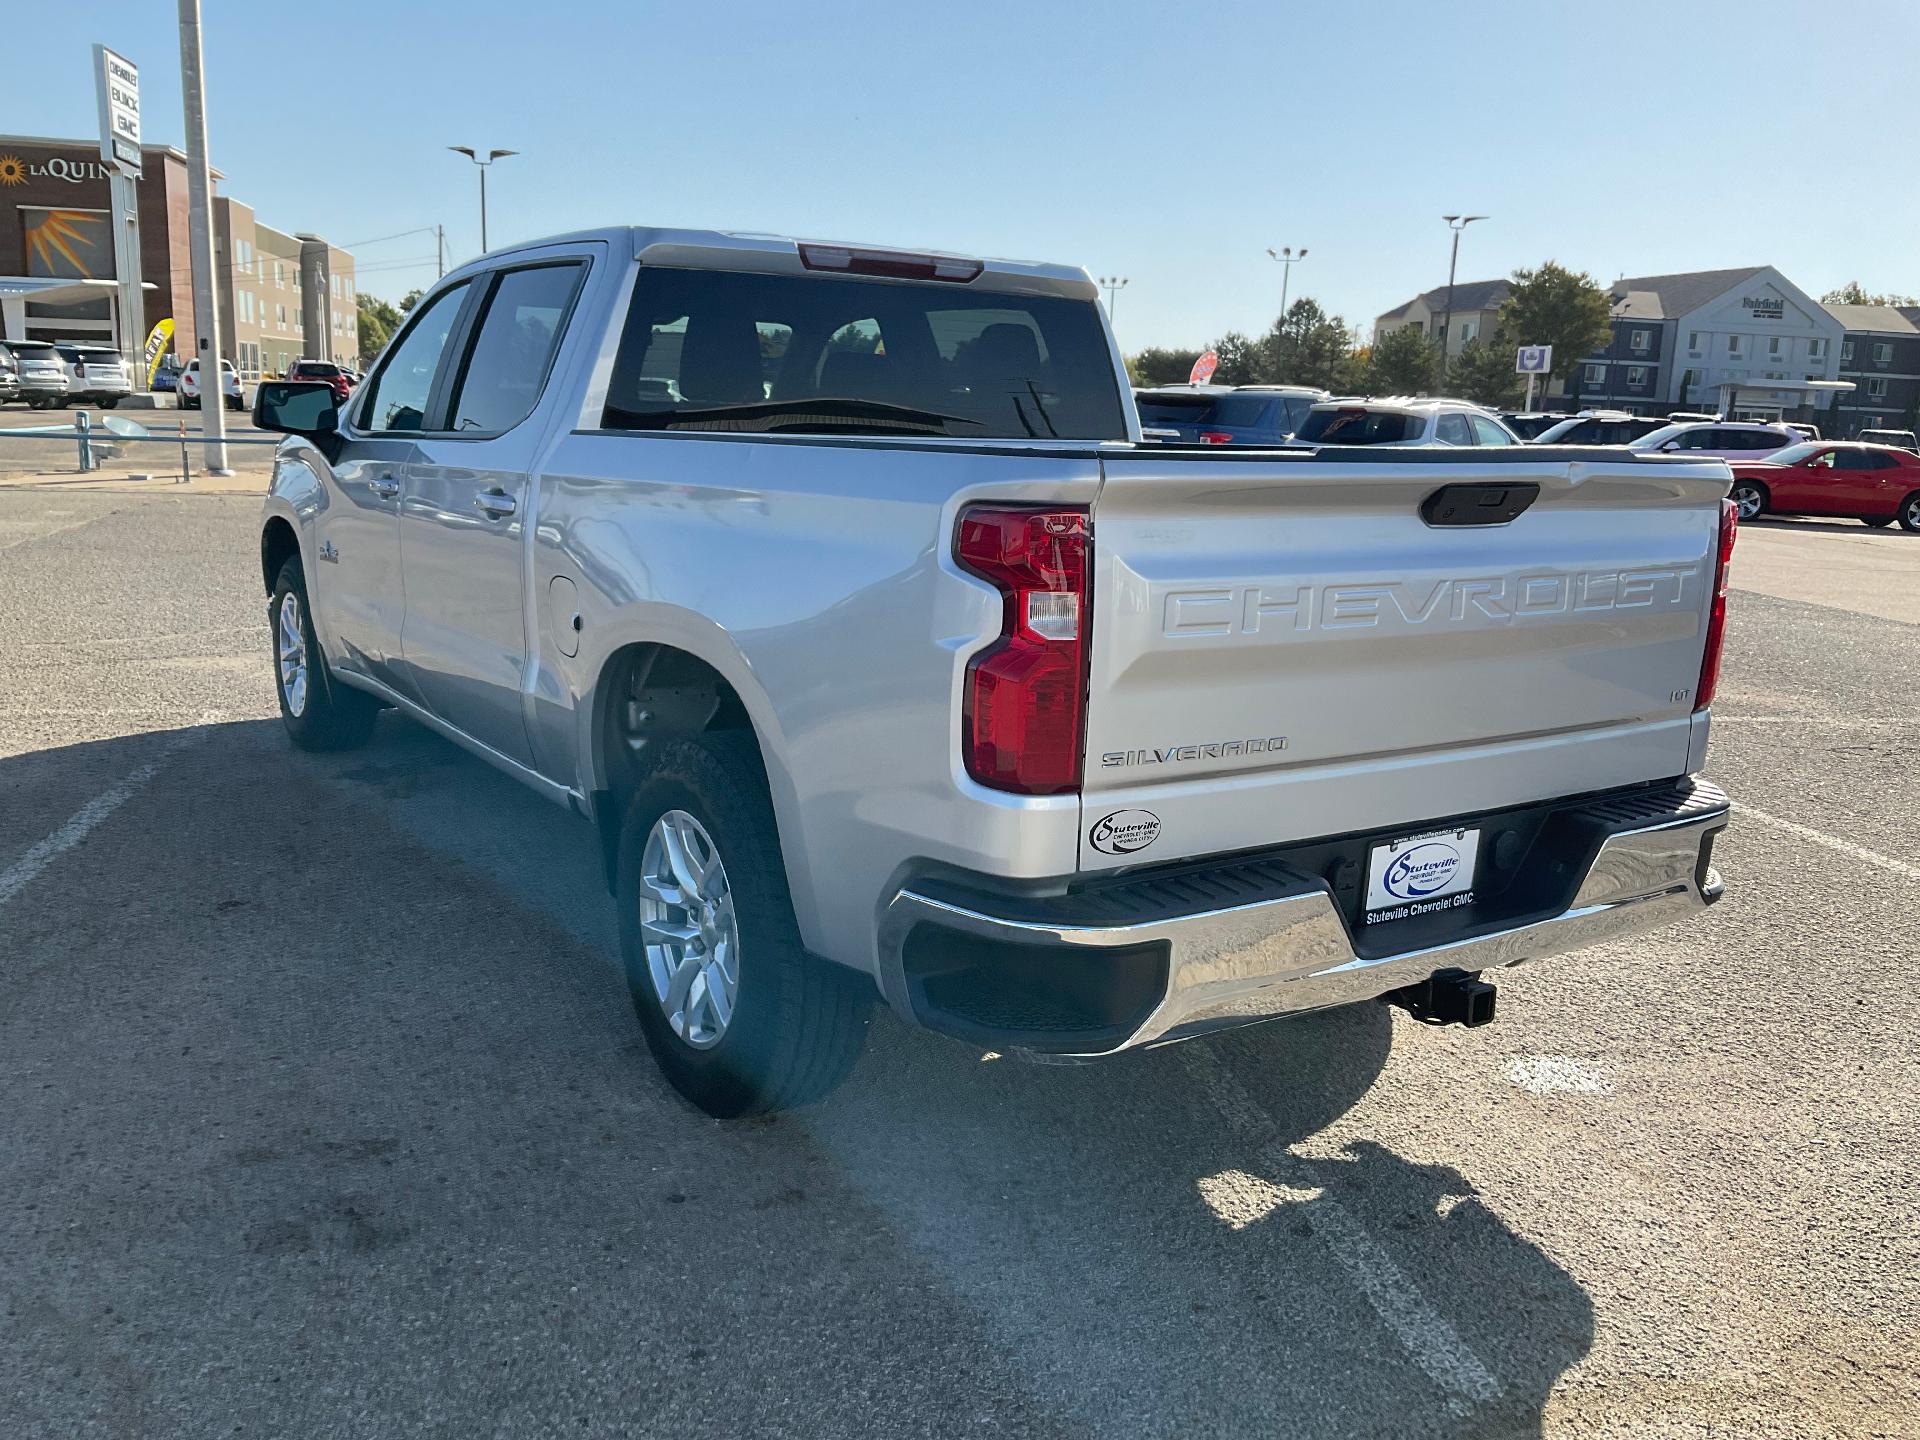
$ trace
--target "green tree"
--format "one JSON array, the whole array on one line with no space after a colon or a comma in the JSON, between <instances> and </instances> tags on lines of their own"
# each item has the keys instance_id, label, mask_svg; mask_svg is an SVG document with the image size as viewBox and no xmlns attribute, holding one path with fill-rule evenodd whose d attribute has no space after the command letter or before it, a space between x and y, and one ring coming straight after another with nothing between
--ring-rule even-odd
<instances>
[{"instance_id":1,"label":"green tree","mask_svg":"<svg viewBox=\"0 0 1920 1440\"><path fill-rule=\"evenodd\" d=\"M403 321L403 313L392 304L360 290L356 297L359 343L361 356L369 361L380 353Z\"/></svg>"},{"instance_id":2,"label":"green tree","mask_svg":"<svg viewBox=\"0 0 1920 1440\"><path fill-rule=\"evenodd\" d=\"M1211 348L1216 352L1218 364L1211 383L1223 385L1240 385L1258 383L1262 364L1261 346L1241 332L1229 332L1213 342Z\"/></svg>"},{"instance_id":3,"label":"green tree","mask_svg":"<svg viewBox=\"0 0 1920 1440\"><path fill-rule=\"evenodd\" d=\"M1508 343L1503 332L1496 331L1489 341L1478 337L1468 341L1450 363L1447 382L1449 393L1496 408L1508 408L1519 402L1524 392L1524 379L1515 372L1516 348Z\"/></svg>"},{"instance_id":4,"label":"green tree","mask_svg":"<svg viewBox=\"0 0 1920 1440\"><path fill-rule=\"evenodd\" d=\"M1821 298L1823 304L1865 305L1872 306L1909 306L1920 304L1913 296L1891 292L1880 294L1869 292L1856 280L1851 280L1841 287L1826 293Z\"/></svg>"},{"instance_id":5,"label":"green tree","mask_svg":"<svg viewBox=\"0 0 1920 1440\"><path fill-rule=\"evenodd\" d=\"M1343 318L1327 314L1315 300L1304 296L1292 304L1285 315L1277 318L1259 343L1261 355L1257 367L1262 383L1291 384L1331 387L1352 348L1352 335Z\"/></svg>"},{"instance_id":6,"label":"green tree","mask_svg":"<svg viewBox=\"0 0 1920 1440\"><path fill-rule=\"evenodd\" d=\"M1361 393L1382 394L1418 394L1432 391L1437 369L1438 350L1434 341L1421 329L1406 326L1386 334L1372 348L1366 369L1366 385Z\"/></svg>"},{"instance_id":7,"label":"green tree","mask_svg":"<svg viewBox=\"0 0 1920 1440\"><path fill-rule=\"evenodd\" d=\"M417 287L405 293L398 303L402 315L410 313L423 296L424 291Z\"/></svg>"},{"instance_id":8,"label":"green tree","mask_svg":"<svg viewBox=\"0 0 1920 1440\"><path fill-rule=\"evenodd\" d=\"M1607 292L1586 273L1570 271L1550 259L1535 269L1518 269L1513 274L1511 291L1499 313L1499 329L1516 345L1544 345L1553 347L1553 370L1544 378L1549 386L1556 375L1569 371L1585 357L1605 348L1612 341L1611 302Z\"/></svg>"},{"instance_id":9,"label":"green tree","mask_svg":"<svg viewBox=\"0 0 1920 1440\"><path fill-rule=\"evenodd\" d=\"M1185 383L1200 352L1192 349L1156 347L1147 347L1127 359L1128 370L1135 384L1144 387L1181 384Z\"/></svg>"}]
</instances>

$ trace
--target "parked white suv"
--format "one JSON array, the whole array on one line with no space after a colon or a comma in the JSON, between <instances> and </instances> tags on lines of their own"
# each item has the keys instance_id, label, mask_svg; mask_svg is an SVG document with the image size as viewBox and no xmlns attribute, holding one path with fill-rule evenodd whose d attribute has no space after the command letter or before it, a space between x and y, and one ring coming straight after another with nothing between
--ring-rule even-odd
<instances>
[{"instance_id":1,"label":"parked white suv","mask_svg":"<svg viewBox=\"0 0 1920 1440\"><path fill-rule=\"evenodd\" d=\"M182 408L195 409L200 408L201 400L199 367L200 363L197 357L188 362L178 379L178 394ZM245 398L238 375L232 362L222 358L221 365L224 398L229 410L241 410L245 408Z\"/></svg>"},{"instance_id":2,"label":"parked white suv","mask_svg":"<svg viewBox=\"0 0 1920 1440\"><path fill-rule=\"evenodd\" d=\"M1415 397L1407 398L1334 399L1314 406L1295 436L1296 443L1323 446L1365 445L1370 446L1510 446L1524 443L1492 413L1470 402Z\"/></svg>"},{"instance_id":3,"label":"parked white suv","mask_svg":"<svg viewBox=\"0 0 1920 1440\"><path fill-rule=\"evenodd\" d=\"M1629 443L1628 449L1644 453L1679 453L1691 458L1717 457L1744 460L1760 459L1789 446L1801 443L1802 437L1782 424L1722 421L1673 424L1645 435Z\"/></svg>"},{"instance_id":4,"label":"parked white suv","mask_svg":"<svg viewBox=\"0 0 1920 1440\"><path fill-rule=\"evenodd\" d=\"M53 347L64 368L67 380L67 392L61 404L91 402L110 410L132 392L131 378L124 357L115 349L103 346L61 341Z\"/></svg>"}]
</instances>

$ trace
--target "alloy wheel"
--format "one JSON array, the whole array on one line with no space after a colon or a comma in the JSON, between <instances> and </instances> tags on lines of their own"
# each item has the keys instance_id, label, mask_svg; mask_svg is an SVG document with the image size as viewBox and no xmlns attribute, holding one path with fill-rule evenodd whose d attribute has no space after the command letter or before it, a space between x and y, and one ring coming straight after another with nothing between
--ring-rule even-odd
<instances>
[{"instance_id":1,"label":"alloy wheel","mask_svg":"<svg viewBox=\"0 0 1920 1440\"><path fill-rule=\"evenodd\" d=\"M277 631L277 647L281 687L288 711L295 719L303 716L307 697L309 664L299 594L290 591L283 596L280 607Z\"/></svg>"},{"instance_id":2,"label":"alloy wheel","mask_svg":"<svg viewBox=\"0 0 1920 1440\"><path fill-rule=\"evenodd\" d=\"M734 1013L738 988L739 934L727 874L711 835L696 817L682 810L668 810L652 826L643 851L639 879L640 926L652 988L673 1033L696 1049L709 1049L723 1039Z\"/></svg>"}]
</instances>

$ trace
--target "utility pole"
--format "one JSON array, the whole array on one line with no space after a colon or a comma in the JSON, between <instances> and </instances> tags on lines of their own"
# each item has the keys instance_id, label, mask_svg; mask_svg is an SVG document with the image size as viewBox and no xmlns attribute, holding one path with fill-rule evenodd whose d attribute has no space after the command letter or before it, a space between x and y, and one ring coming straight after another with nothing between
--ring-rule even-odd
<instances>
[{"instance_id":1,"label":"utility pole","mask_svg":"<svg viewBox=\"0 0 1920 1440\"><path fill-rule=\"evenodd\" d=\"M203 85L204 73L199 0L178 0L182 81L189 184L189 219L197 358L199 366L204 463L210 475L231 476L225 440L225 398L219 339L219 308L214 269L210 196L211 188Z\"/></svg>"},{"instance_id":2,"label":"utility pole","mask_svg":"<svg viewBox=\"0 0 1920 1440\"><path fill-rule=\"evenodd\" d=\"M436 240L436 279L444 278L444 255L445 251L444 230L442 225L436 224L435 228Z\"/></svg>"},{"instance_id":3,"label":"utility pole","mask_svg":"<svg viewBox=\"0 0 1920 1440\"><path fill-rule=\"evenodd\" d=\"M1130 283L1127 277L1108 276L1099 278L1096 283L1108 292L1109 323L1111 328L1114 321L1118 291Z\"/></svg>"},{"instance_id":4,"label":"utility pole","mask_svg":"<svg viewBox=\"0 0 1920 1440\"><path fill-rule=\"evenodd\" d=\"M491 149L483 161L472 147L450 146L449 150L465 155L480 168L480 221L482 254L488 251L487 226L486 176L488 168L498 159L515 155L520 152L503 149Z\"/></svg>"},{"instance_id":5,"label":"utility pole","mask_svg":"<svg viewBox=\"0 0 1920 1440\"><path fill-rule=\"evenodd\" d=\"M1451 215L1443 217L1452 232L1451 255L1446 299L1442 325L1440 356L1440 390L1445 393L1448 368L1448 351L1452 342L1450 324L1461 231L1470 223L1491 217L1472 215L1466 216Z\"/></svg>"}]
</instances>

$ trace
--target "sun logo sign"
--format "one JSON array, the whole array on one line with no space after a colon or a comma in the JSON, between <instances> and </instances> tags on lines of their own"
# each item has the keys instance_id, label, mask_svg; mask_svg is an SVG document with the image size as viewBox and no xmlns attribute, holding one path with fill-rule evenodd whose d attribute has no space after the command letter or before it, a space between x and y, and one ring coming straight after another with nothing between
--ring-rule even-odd
<instances>
[{"instance_id":1,"label":"sun logo sign","mask_svg":"<svg viewBox=\"0 0 1920 1440\"><path fill-rule=\"evenodd\" d=\"M25 184L27 179L26 165L19 157L11 155L0 155L0 185L16 186Z\"/></svg>"}]
</instances>

